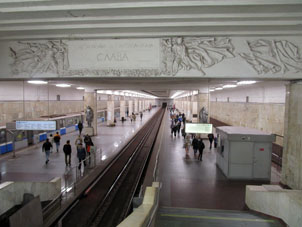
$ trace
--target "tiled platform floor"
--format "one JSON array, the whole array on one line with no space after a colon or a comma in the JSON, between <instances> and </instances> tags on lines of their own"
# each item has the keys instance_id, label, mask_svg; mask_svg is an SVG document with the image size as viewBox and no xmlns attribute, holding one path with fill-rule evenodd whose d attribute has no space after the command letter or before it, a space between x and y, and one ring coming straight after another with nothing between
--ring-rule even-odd
<instances>
[{"instance_id":1,"label":"tiled platform floor","mask_svg":"<svg viewBox=\"0 0 302 227\"><path fill-rule=\"evenodd\" d=\"M74 132L69 134L62 136L61 143L61 149L59 153L53 152L50 157L50 161L46 166L45 161L45 154L41 151L42 143L36 145L21 151L16 152L16 158L12 158L12 153L0 156L1 182L8 181L48 181L56 177L62 177L63 175L68 169L65 165L65 157L62 148L67 140L71 140L72 150L72 166L75 166L78 161L76 155L75 140L79 132ZM138 116L135 122L131 123L129 119L122 124L120 120L115 127L108 127L103 123L98 125L98 136L93 137L92 139L97 148L97 156L99 159L99 165L105 166L112 157L119 151L122 146L159 108L153 108L150 112L146 111L144 113L142 122Z\"/></svg>"},{"instance_id":2,"label":"tiled platform floor","mask_svg":"<svg viewBox=\"0 0 302 227\"><path fill-rule=\"evenodd\" d=\"M166 130L163 137L161 151L159 161L159 170L158 181L162 182L162 187L160 191L160 206L209 209L238 210L245 210L244 200L245 194L245 186L249 184L258 185L268 182L246 181L233 181L227 180L220 170L216 165L216 149L209 149L209 142L205 138L204 142L206 147L203 154L203 162L198 161L191 148L190 153L188 158L186 158L183 146L183 137L180 135L172 138L170 131L170 121L167 113L165 117L166 123ZM277 184L279 180L278 173L273 169L272 179L272 183Z\"/></svg>"}]
</instances>

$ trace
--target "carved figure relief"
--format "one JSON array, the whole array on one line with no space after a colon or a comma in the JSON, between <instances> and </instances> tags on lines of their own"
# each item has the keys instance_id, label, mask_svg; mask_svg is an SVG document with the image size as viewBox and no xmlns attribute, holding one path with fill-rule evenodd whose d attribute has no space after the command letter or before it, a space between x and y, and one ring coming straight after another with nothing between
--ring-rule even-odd
<instances>
[{"instance_id":1,"label":"carved figure relief","mask_svg":"<svg viewBox=\"0 0 302 227\"><path fill-rule=\"evenodd\" d=\"M199 122L204 123L208 123L208 112L205 107L202 107L199 113Z\"/></svg>"},{"instance_id":2,"label":"carved figure relief","mask_svg":"<svg viewBox=\"0 0 302 227\"><path fill-rule=\"evenodd\" d=\"M202 68L207 68L212 66L220 62L226 58L231 58L235 57L234 52L233 54L234 48L229 38L208 38L186 37L185 38L179 37L174 37L167 39L162 39L163 62L164 68L163 72L169 75L175 76L180 70L185 70L187 71L193 69L200 71L202 75L206 75Z\"/></svg>"},{"instance_id":3,"label":"carved figure relief","mask_svg":"<svg viewBox=\"0 0 302 227\"><path fill-rule=\"evenodd\" d=\"M18 47L14 48L10 47L10 54L13 59L13 63L11 65L12 71L14 74L27 73L30 75L34 75L38 73L47 73L60 74L69 69L69 63L68 56L67 45L60 41L48 41L43 43L37 42L18 42Z\"/></svg>"},{"instance_id":4,"label":"carved figure relief","mask_svg":"<svg viewBox=\"0 0 302 227\"><path fill-rule=\"evenodd\" d=\"M87 106L85 113L86 113L86 119L88 126L88 127L92 127L91 124L93 120L94 115L93 110L90 106Z\"/></svg>"},{"instance_id":5,"label":"carved figure relief","mask_svg":"<svg viewBox=\"0 0 302 227\"><path fill-rule=\"evenodd\" d=\"M280 72L285 73L289 71L297 73L302 71L302 59L299 48L291 42L284 40L279 41L271 40L260 39L253 41L247 41L251 53L243 53L239 55L246 60L248 64L250 64L258 74L271 73L276 73Z\"/></svg>"}]
</instances>

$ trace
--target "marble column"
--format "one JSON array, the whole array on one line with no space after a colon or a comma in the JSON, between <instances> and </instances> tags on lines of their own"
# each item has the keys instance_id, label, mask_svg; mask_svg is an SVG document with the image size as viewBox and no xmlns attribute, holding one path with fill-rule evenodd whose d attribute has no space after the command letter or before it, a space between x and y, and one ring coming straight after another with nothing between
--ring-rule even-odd
<instances>
[{"instance_id":1,"label":"marble column","mask_svg":"<svg viewBox=\"0 0 302 227\"><path fill-rule=\"evenodd\" d=\"M131 114L135 111L133 111L133 100L129 100L128 103L128 117L132 115Z\"/></svg>"},{"instance_id":2,"label":"marble column","mask_svg":"<svg viewBox=\"0 0 302 227\"><path fill-rule=\"evenodd\" d=\"M134 102L134 112L135 114L138 113L139 109L138 108L139 103L138 99L135 99Z\"/></svg>"},{"instance_id":3,"label":"marble column","mask_svg":"<svg viewBox=\"0 0 302 227\"><path fill-rule=\"evenodd\" d=\"M190 98L188 95L186 98L186 114L185 112L186 116L186 118L189 122L191 119L191 103Z\"/></svg>"},{"instance_id":4,"label":"marble column","mask_svg":"<svg viewBox=\"0 0 302 227\"><path fill-rule=\"evenodd\" d=\"M115 118L114 113L114 95L108 95L107 108L107 126L114 124L114 116Z\"/></svg>"},{"instance_id":5,"label":"marble column","mask_svg":"<svg viewBox=\"0 0 302 227\"><path fill-rule=\"evenodd\" d=\"M88 123L86 119L87 109L88 106L92 109L93 113L93 118L91 122L91 127L85 126L83 130L85 134L90 134L88 135L93 136L97 135L97 92L95 91L89 90L85 90L84 97L84 102L85 120L85 121L88 126Z\"/></svg>"},{"instance_id":6,"label":"marble column","mask_svg":"<svg viewBox=\"0 0 302 227\"><path fill-rule=\"evenodd\" d=\"M285 116L284 125L284 139L283 152L282 165L281 182L286 185L294 189L302 190L302 81L297 82L291 82L286 88Z\"/></svg>"},{"instance_id":7,"label":"marble column","mask_svg":"<svg viewBox=\"0 0 302 227\"><path fill-rule=\"evenodd\" d=\"M142 102L142 100L139 100L138 103L139 104L138 108L138 112L139 112L143 111Z\"/></svg>"},{"instance_id":8,"label":"marble column","mask_svg":"<svg viewBox=\"0 0 302 227\"><path fill-rule=\"evenodd\" d=\"M123 116L125 120L126 118L126 102L124 96L121 96L120 99L120 118L121 120Z\"/></svg>"},{"instance_id":9,"label":"marble column","mask_svg":"<svg viewBox=\"0 0 302 227\"><path fill-rule=\"evenodd\" d=\"M197 123L198 121L198 107L197 96L192 96L191 103L192 117L192 121L193 123Z\"/></svg>"},{"instance_id":10,"label":"marble column","mask_svg":"<svg viewBox=\"0 0 302 227\"><path fill-rule=\"evenodd\" d=\"M208 115L208 119L207 123L211 122L210 121L210 114L209 97L209 93L199 93L197 96L197 101L198 105L197 108L198 118L198 122L199 122L201 117L200 116L200 112L203 107L204 107ZM206 123L205 121L204 123Z\"/></svg>"}]
</instances>

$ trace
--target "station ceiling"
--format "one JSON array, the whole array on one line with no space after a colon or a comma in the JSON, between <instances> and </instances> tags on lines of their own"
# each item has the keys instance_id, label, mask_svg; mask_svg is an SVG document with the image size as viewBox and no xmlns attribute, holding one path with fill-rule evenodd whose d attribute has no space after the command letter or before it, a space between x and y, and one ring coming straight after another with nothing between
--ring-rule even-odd
<instances>
[{"instance_id":1,"label":"station ceiling","mask_svg":"<svg viewBox=\"0 0 302 227\"><path fill-rule=\"evenodd\" d=\"M180 0L77 0L0 0L0 40L20 41L25 40L54 39L99 39L156 37L189 36L233 36L302 35L302 0L189 0L185 1ZM225 84L224 81L215 80L179 79L175 78L167 79L119 79L118 80L100 79L83 80L79 79L66 82L83 86L89 86L96 89L141 90L159 97L165 98L170 97L174 90L190 90L207 88L213 85Z\"/></svg>"},{"instance_id":2,"label":"station ceiling","mask_svg":"<svg viewBox=\"0 0 302 227\"><path fill-rule=\"evenodd\" d=\"M108 38L184 36L198 36L265 35L302 35L302 0L296 0L189 0L185 1L179 0L84 0L0 0L0 39L5 40L40 39L57 39Z\"/></svg>"}]
</instances>

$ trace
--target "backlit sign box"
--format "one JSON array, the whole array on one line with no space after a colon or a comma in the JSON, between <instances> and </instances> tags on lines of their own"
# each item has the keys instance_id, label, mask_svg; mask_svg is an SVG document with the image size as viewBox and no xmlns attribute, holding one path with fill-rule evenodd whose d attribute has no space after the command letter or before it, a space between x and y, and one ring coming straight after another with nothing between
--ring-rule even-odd
<instances>
[{"instance_id":1,"label":"backlit sign box","mask_svg":"<svg viewBox=\"0 0 302 227\"><path fill-rule=\"evenodd\" d=\"M16 121L16 130L39 130L48 131L52 131L56 130L56 121Z\"/></svg>"},{"instance_id":2,"label":"backlit sign box","mask_svg":"<svg viewBox=\"0 0 302 227\"><path fill-rule=\"evenodd\" d=\"M186 123L185 126L185 132L188 133L205 133L209 134L212 133L212 126L213 128L212 124L193 123Z\"/></svg>"}]
</instances>

